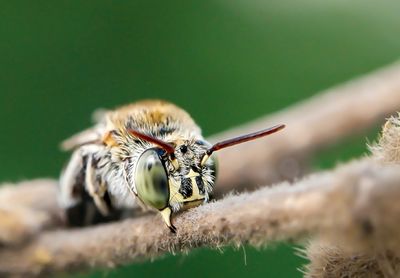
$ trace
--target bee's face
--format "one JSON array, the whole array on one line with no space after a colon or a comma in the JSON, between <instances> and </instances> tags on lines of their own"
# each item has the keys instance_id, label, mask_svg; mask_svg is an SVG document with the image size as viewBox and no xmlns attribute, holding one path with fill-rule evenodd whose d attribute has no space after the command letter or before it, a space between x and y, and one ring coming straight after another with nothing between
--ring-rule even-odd
<instances>
[{"instance_id":1,"label":"bee's face","mask_svg":"<svg viewBox=\"0 0 400 278\"><path fill-rule=\"evenodd\" d=\"M162 148L151 148L144 151L139 158L135 170L135 185L138 196L144 203L160 211L168 207L175 211L182 207L190 207L198 205L208 200L208 195L211 191L216 178L216 160L213 156L203 165L201 165L201 160L209 146L208 142L196 140L185 140L176 144L173 160Z\"/></svg>"}]
</instances>

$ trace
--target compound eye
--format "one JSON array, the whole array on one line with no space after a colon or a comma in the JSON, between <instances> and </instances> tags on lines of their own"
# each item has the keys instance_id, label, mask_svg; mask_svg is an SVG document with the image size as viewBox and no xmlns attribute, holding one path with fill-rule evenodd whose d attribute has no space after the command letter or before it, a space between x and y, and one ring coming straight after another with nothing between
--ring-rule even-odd
<instances>
[{"instance_id":1,"label":"compound eye","mask_svg":"<svg viewBox=\"0 0 400 278\"><path fill-rule=\"evenodd\" d=\"M160 210L168 206L169 197L169 193L168 178L165 168L159 156L157 149L148 149L139 157L134 176L135 176L135 183L138 196L144 203L157 209Z\"/></svg>"}]
</instances>

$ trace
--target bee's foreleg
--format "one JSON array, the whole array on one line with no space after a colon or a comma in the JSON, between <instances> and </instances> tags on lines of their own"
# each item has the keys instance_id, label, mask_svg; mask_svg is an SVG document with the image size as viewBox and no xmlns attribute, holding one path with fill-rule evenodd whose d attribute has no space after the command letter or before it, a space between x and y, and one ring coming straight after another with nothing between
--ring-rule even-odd
<instances>
[{"instance_id":1,"label":"bee's foreleg","mask_svg":"<svg viewBox=\"0 0 400 278\"><path fill-rule=\"evenodd\" d=\"M110 209L104 198L107 190L106 184L96 175L96 162L93 155L89 155L87 161L86 168L86 172L85 179L86 189L91 197L92 197L97 208L103 216L108 216L110 213Z\"/></svg>"},{"instance_id":2,"label":"bee's foreleg","mask_svg":"<svg viewBox=\"0 0 400 278\"><path fill-rule=\"evenodd\" d=\"M97 162L95 155L99 150L99 146L95 145L87 145L75 150L67 166L63 172L60 179L60 189L59 200L61 205L65 210L67 223L71 226L80 226L110 221L119 217L117 212L111 208L111 200L107 190L106 185L101 179L97 173Z\"/></svg>"},{"instance_id":3,"label":"bee's foreleg","mask_svg":"<svg viewBox=\"0 0 400 278\"><path fill-rule=\"evenodd\" d=\"M59 202L62 208L67 209L73 207L77 205L83 201L83 196L85 192L85 173L86 163L85 159L82 155L81 151L79 150L74 151L66 167L63 171L60 178L59 195Z\"/></svg>"}]
</instances>

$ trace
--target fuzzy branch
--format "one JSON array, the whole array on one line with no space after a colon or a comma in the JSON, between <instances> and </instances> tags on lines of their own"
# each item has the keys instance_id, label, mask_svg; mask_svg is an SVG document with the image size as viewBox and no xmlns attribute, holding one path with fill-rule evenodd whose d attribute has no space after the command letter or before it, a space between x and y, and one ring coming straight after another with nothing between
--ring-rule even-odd
<instances>
[{"instance_id":1,"label":"fuzzy branch","mask_svg":"<svg viewBox=\"0 0 400 278\"><path fill-rule=\"evenodd\" d=\"M333 244L329 244L316 240L306 248L307 257L312 262L305 267L306 277L312 278L319 277L358 277L362 278L367 277L399 277L400 269L400 259L399 254L400 253L382 249L377 246L376 250L369 252L358 252L346 250L340 243Z\"/></svg>"},{"instance_id":2,"label":"fuzzy branch","mask_svg":"<svg viewBox=\"0 0 400 278\"><path fill-rule=\"evenodd\" d=\"M348 250L345 243L339 241L332 243L328 243L321 239L316 239L312 240L305 251L306 255L310 260L310 264L306 266L307 277L399 277L400 273L400 253L396 238L391 246L384 244L385 240L382 235L378 240L371 252L363 252L352 250ZM400 114L390 117L383 128L379 143L370 146L375 162L383 165L400 165ZM390 203L394 206L396 201L386 197L383 201ZM385 219L387 215L376 215L377 218Z\"/></svg>"},{"instance_id":3,"label":"fuzzy branch","mask_svg":"<svg viewBox=\"0 0 400 278\"><path fill-rule=\"evenodd\" d=\"M156 257L169 252L184 252L199 246L217 247L229 244L238 245L247 243L259 246L271 241L284 240L298 240L308 236L316 236L336 242L342 242L350 250L368 251L378 247L392 249L400 246L400 204L398 200L400 196L400 166L382 166L367 159L341 167L334 171L314 175L292 185L284 183L271 188L266 187L253 192L227 197L222 200L187 211L176 217L175 224L178 229L177 235L170 233L157 215L149 215L116 223L83 229L51 231L44 232L34 239L29 244L8 249L0 249L0 275L16 275L27 276L85 269L93 267L103 268Z\"/></svg>"},{"instance_id":4,"label":"fuzzy branch","mask_svg":"<svg viewBox=\"0 0 400 278\"><path fill-rule=\"evenodd\" d=\"M10 184L5 184L0 187L0 245L9 245L18 244L44 229L55 225L60 224L61 210L58 208L56 194L57 188L54 180L38 180L23 182L17 186Z\"/></svg>"}]
</instances>

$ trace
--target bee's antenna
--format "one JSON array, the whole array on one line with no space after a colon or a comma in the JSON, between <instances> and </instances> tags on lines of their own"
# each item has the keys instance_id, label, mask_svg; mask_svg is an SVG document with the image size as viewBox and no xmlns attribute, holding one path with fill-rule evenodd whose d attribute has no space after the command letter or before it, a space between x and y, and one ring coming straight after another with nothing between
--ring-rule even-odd
<instances>
[{"instance_id":1,"label":"bee's antenna","mask_svg":"<svg viewBox=\"0 0 400 278\"><path fill-rule=\"evenodd\" d=\"M213 152L217 151L221 149L249 141L272 134L278 131L283 129L285 126L284 124L280 124L260 131L240 136L222 141L215 144L207 150L201 161L201 165L204 165Z\"/></svg>"},{"instance_id":2,"label":"bee's antenna","mask_svg":"<svg viewBox=\"0 0 400 278\"><path fill-rule=\"evenodd\" d=\"M163 149L169 154L173 157L174 157L175 148L172 145L165 142L159 139L153 137L132 129L128 129L128 132L134 136L149 142L153 143L157 145Z\"/></svg>"}]
</instances>

